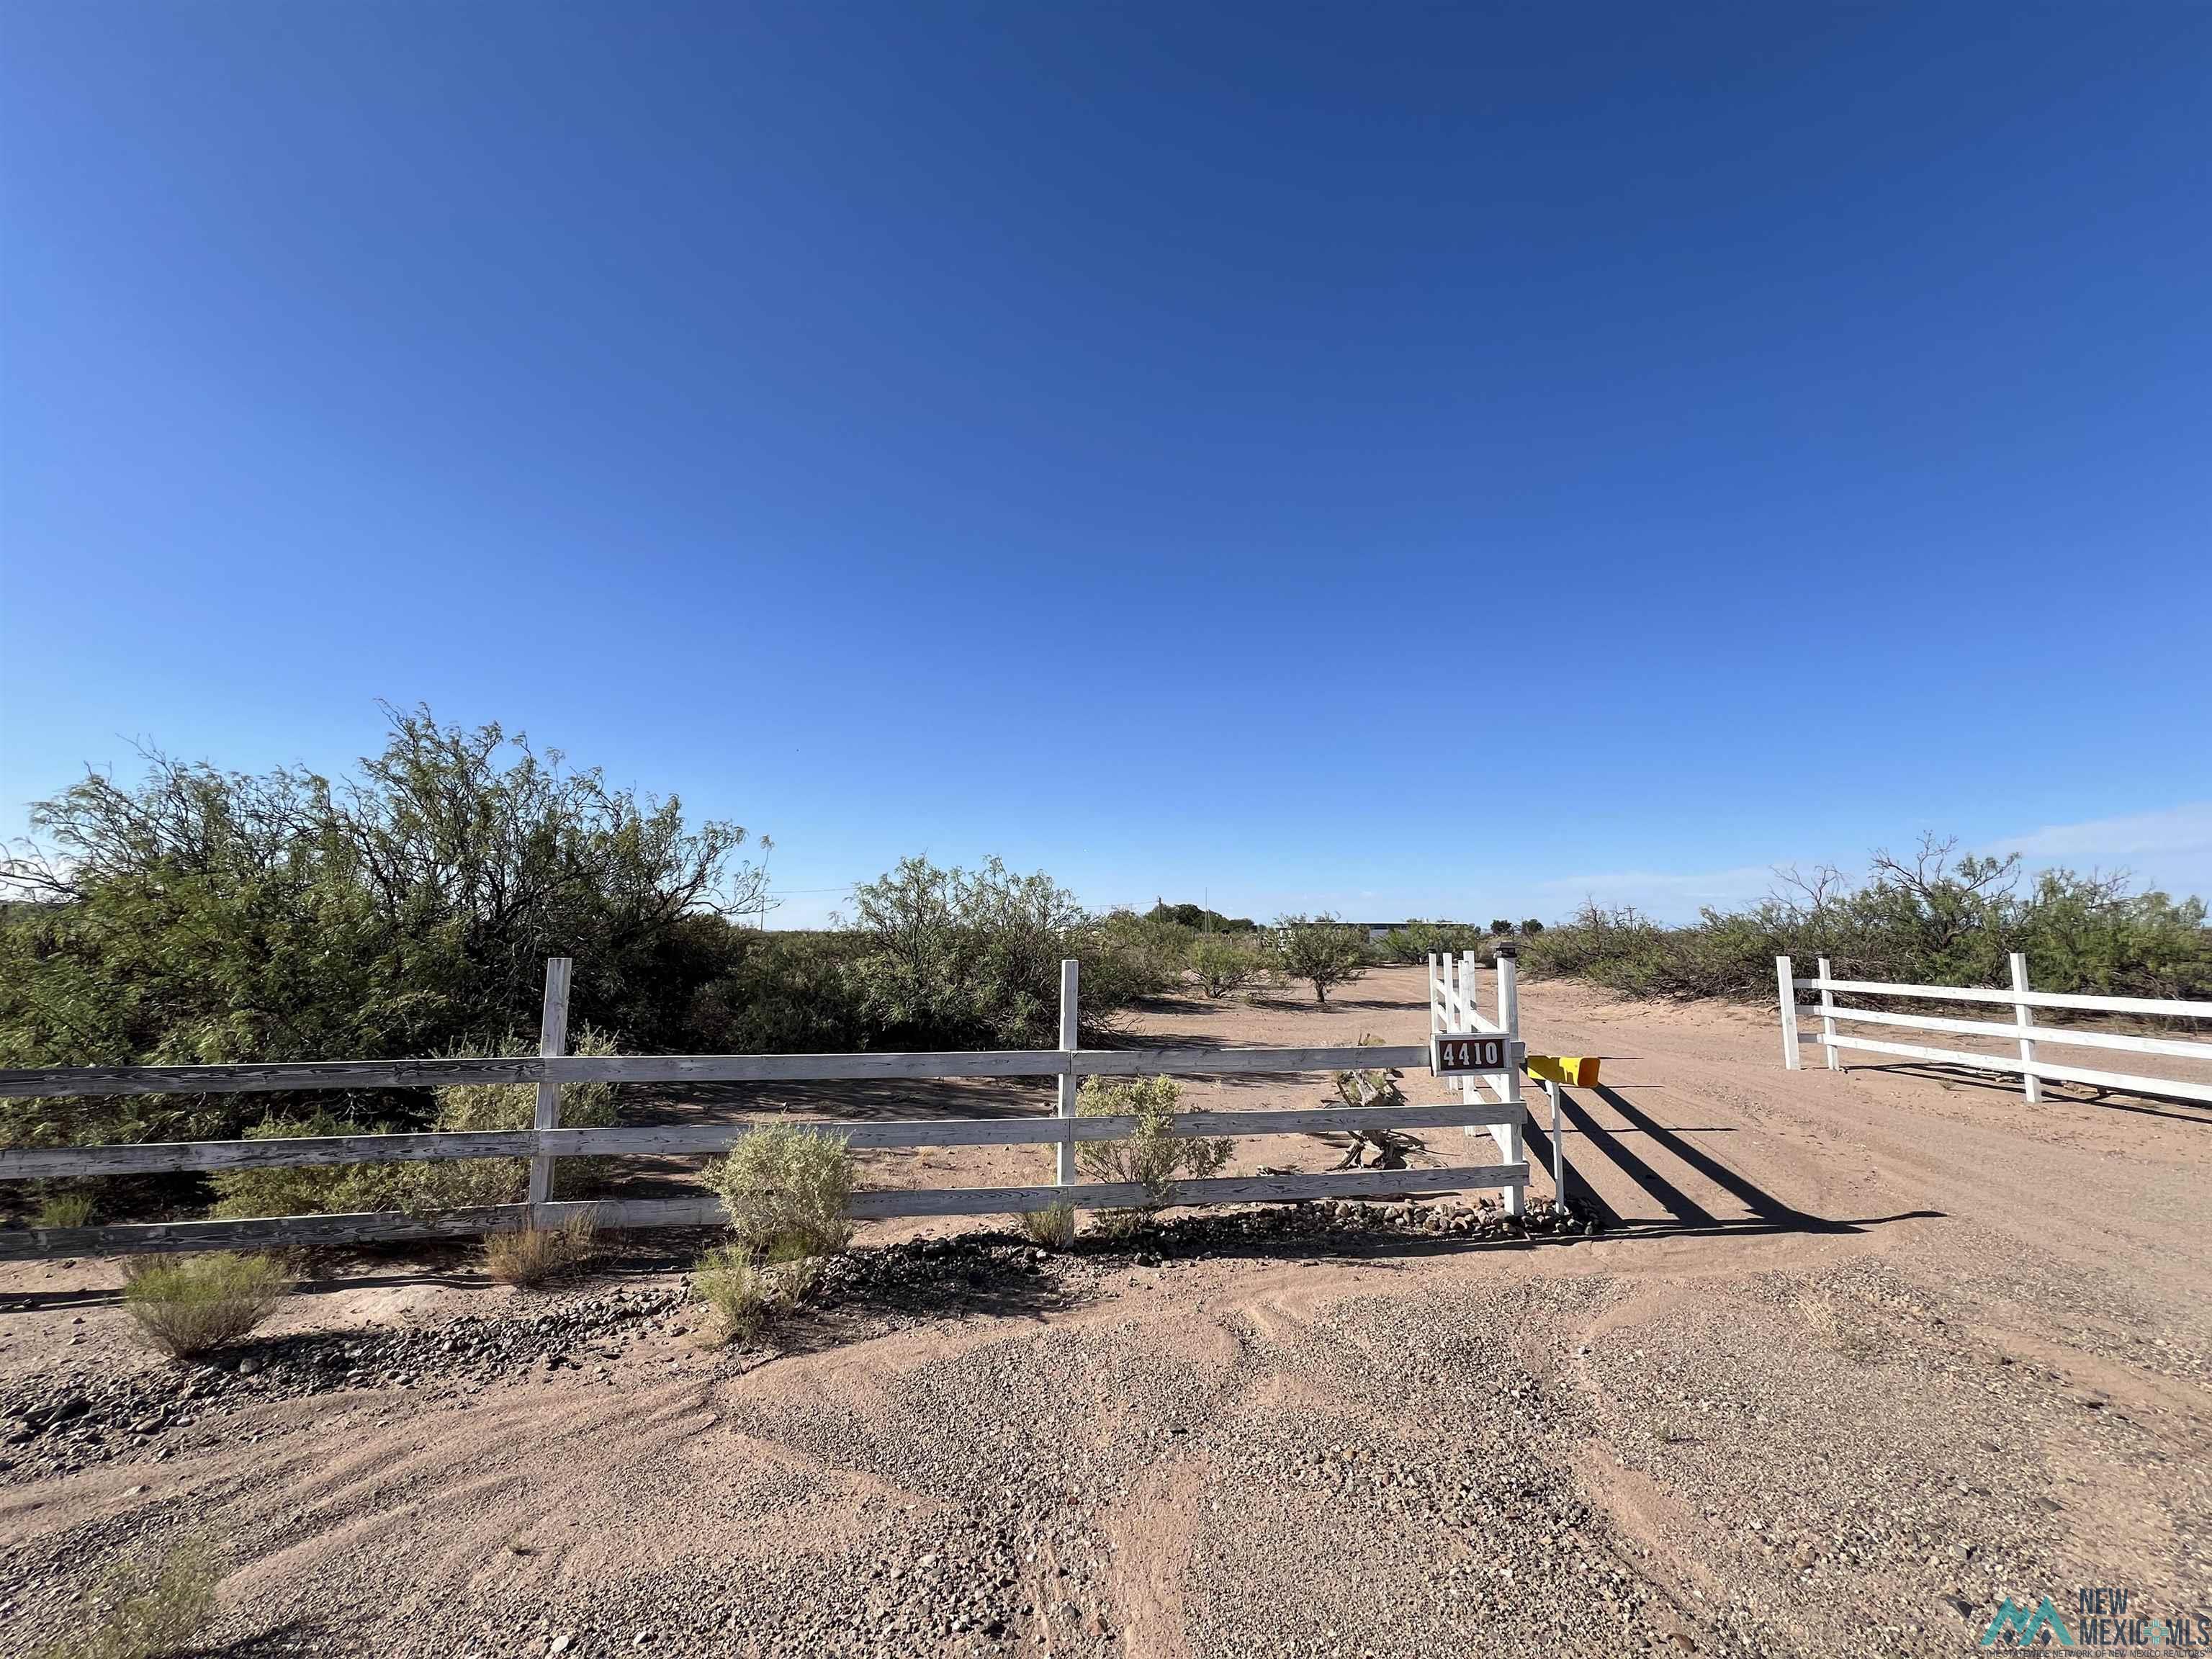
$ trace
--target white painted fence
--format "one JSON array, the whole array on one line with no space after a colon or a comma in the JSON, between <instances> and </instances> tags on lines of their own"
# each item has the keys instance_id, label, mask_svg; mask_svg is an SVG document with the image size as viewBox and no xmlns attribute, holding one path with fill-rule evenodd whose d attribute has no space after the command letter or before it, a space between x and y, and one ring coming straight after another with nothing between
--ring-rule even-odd
<instances>
[{"instance_id":1,"label":"white painted fence","mask_svg":"<svg viewBox=\"0 0 2212 1659\"><path fill-rule=\"evenodd\" d=\"M1820 958L1815 977L1796 979L1790 957L1776 958L1785 1067L1801 1069L1801 1042L1809 1041L1824 1048L1829 1070L1840 1067L1839 1050L1850 1049L2023 1076L2027 1100L2039 1101L2041 1080L2072 1081L2098 1087L2212 1103L2212 1084L2056 1064L2039 1056L2052 1045L2212 1060L2212 1042L2103 1031L2036 1024L2033 1010L2043 1009L2212 1020L2212 1002L2176 1000L2034 992L2029 987L2024 955L2009 957L2010 988L1935 987L1834 979L1828 959ZM1833 1000L1837 994L2009 1006L2013 1018L2002 1023L1843 1006ZM2016 1044L2016 1056L1910 1044L1838 1032L1838 1023L2007 1039ZM1819 1035L1801 1039L1797 992L1818 990Z\"/></svg>"},{"instance_id":2,"label":"white painted fence","mask_svg":"<svg viewBox=\"0 0 2212 1659\"><path fill-rule=\"evenodd\" d=\"M1452 1034L1479 1034L1505 1036L1515 1063L1501 1073L1461 1079L1462 1097L1470 1108L1483 1104L1486 1092L1499 1111L1509 1115L1487 1125L1497 1146L1500 1164L1525 1169L1525 1107L1521 1091L1519 1060L1526 1050L1519 1041L1517 990L1517 950L1510 944L1496 947L1496 1017L1486 1019L1479 1007L1477 957L1474 951L1428 957L1431 1048L1437 1039ZM1525 1208L1525 1172L1522 1181L1505 1189L1508 1213L1521 1215Z\"/></svg>"},{"instance_id":3,"label":"white painted fence","mask_svg":"<svg viewBox=\"0 0 2212 1659\"><path fill-rule=\"evenodd\" d=\"M0 1071L0 1097L52 1097L405 1088L483 1083L537 1085L534 1127L515 1131L377 1134L0 1150L0 1181L511 1156L532 1159L527 1202L414 1215L389 1212L142 1224L67 1229L0 1229L0 1258L368 1241L470 1235L589 1212L608 1228L716 1224L726 1218L719 1198L551 1202L553 1162L561 1156L695 1155L725 1151L756 1123L559 1129L558 1085L584 1080L623 1083L1035 1077L1056 1079L1056 1111L1048 1116L799 1125L859 1148L1044 1144L1056 1148L1053 1183L1008 1188L861 1191L851 1204L854 1218L1018 1212L1065 1203L1079 1208L1133 1207L1158 1200L1140 1183L1079 1182L1074 1154L1079 1142L1125 1139L1137 1125L1133 1115L1077 1117L1079 1079L1087 1076L1250 1076L1428 1066L1430 1048L1416 1045L1280 1048L1080 1048L1078 963L1063 963L1060 1047L1050 1050L706 1056L566 1056L568 961L548 962L539 1055L530 1057ZM1492 1103L1469 1088L1459 1103L1178 1113L1175 1127L1183 1134L1231 1137L1376 1128L1492 1127L1500 1159L1429 1169L1214 1178L1176 1182L1164 1201L1176 1206L1504 1188L1516 1214L1527 1177L1516 1071ZM1501 986L1501 1026L1458 1027L1518 1034L1508 971ZM1471 957L1458 1010L1473 1019Z\"/></svg>"}]
</instances>

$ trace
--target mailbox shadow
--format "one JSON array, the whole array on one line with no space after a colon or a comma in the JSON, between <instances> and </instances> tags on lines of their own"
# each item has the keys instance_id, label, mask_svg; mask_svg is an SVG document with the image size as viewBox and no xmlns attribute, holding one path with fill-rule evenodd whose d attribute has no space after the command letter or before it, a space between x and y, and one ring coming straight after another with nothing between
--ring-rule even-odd
<instances>
[{"instance_id":1,"label":"mailbox shadow","mask_svg":"<svg viewBox=\"0 0 2212 1659\"><path fill-rule=\"evenodd\" d=\"M1611 1087L1598 1085L1591 1091L1622 1119L1628 1128L1742 1204L1749 1216L1727 1218L1717 1215L1623 1142L1623 1133L1600 1125L1571 1089L1562 1090L1562 1119L1596 1155L1603 1158L1668 1212L1668 1220L1658 1223L1626 1220L1599 1195L1595 1186L1569 1163L1569 1201L1590 1212L1607 1229L1635 1232L1778 1232L1824 1234L1853 1233L1882 1221L1935 1217L1937 1212L1912 1212L1899 1216L1844 1221L1813 1215L1781 1200ZM1533 1151L1540 1143L1547 1164L1551 1150L1548 1133L1531 1121L1526 1137Z\"/></svg>"}]
</instances>

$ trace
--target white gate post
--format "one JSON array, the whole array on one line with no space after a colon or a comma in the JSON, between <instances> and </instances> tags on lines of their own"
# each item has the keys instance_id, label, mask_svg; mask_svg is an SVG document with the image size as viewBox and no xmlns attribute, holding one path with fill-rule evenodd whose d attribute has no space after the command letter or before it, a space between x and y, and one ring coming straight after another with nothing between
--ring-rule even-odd
<instances>
[{"instance_id":1,"label":"white gate post","mask_svg":"<svg viewBox=\"0 0 2212 1659\"><path fill-rule=\"evenodd\" d=\"M1798 1032L1791 958L1784 954L1776 958L1784 1064L1786 1070L1801 1070Z\"/></svg>"},{"instance_id":2,"label":"white gate post","mask_svg":"<svg viewBox=\"0 0 2212 1659\"><path fill-rule=\"evenodd\" d=\"M1819 977L1822 982L1820 991L1821 1027L1823 1035L1828 1041L1823 1044L1826 1068L1832 1071L1840 1069L1839 1052L1832 1042L1836 1036L1833 995L1826 982L1832 977L1831 959L1823 957L1816 958Z\"/></svg>"},{"instance_id":3,"label":"white gate post","mask_svg":"<svg viewBox=\"0 0 2212 1659\"><path fill-rule=\"evenodd\" d=\"M1500 1092L1501 1103L1516 1109L1512 1122L1493 1127L1493 1137L1506 1164L1525 1164L1524 1109L1522 1101L1519 1066L1510 1061L1512 1046L1519 1038L1517 1001L1517 948L1508 944L1496 948L1498 1022L1504 1035L1509 1060ZM1506 1188L1506 1213L1520 1217L1525 1210L1525 1178Z\"/></svg>"},{"instance_id":4,"label":"white gate post","mask_svg":"<svg viewBox=\"0 0 2212 1659\"><path fill-rule=\"evenodd\" d=\"M2014 952L2009 955L2011 985L2015 996L2024 997L2029 989L2025 953ZM2024 1000L2014 1004L2016 1027L2024 1033L2033 1029L2034 1022L2032 1008ZM2040 1079L2032 1072L2024 1073L2025 1098L2028 1103L2039 1103L2040 1100ZM2033 1065L2036 1056L2036 1044L2023 1034L2019 1044L2020 1058L2025 1065Z\"/></svg>"},{"instance_id":5,"label":"white gate post","mask_svg":"<svg viewBox=\"0 0 2212 1659\"><path fill-rule=\"evenodd\" d=\"M1056 1146L1055 1184L1064 1188L1074 1184L1076 1170L1072 1123L1076 1115L1078 1081L1073 1071L1072 1057L1078 1048L1079 1032L1079 961L1071 958L1061 962L1060 1048L1066 1059L1058 1079L1057 1113L1062 1121L1061 1138Z\"/></svg>"},{"instance_id":6,"label":"white gate post","mask_svg":"<svg viewBox=\"0 0 2212 1659\"><path fill-rule=\"evenodd\" d=\"M1546 1085L1551 1105L1551 1133L1555 1206L1564 1211L1566 1198L1562 1113L1562 1086L1558 1081L1547 1080Z\"/></svg>"},{"instance_id":7,"label":"white gate post","mask_svg":"<svg viewBox=\"0 0 2212 1659\"><path fill-rule=\"evenodd\" d=\"M565 1048L572 959L556 957L546 962L541 1017L540 1057L549 1059L561 1056ZM527 1194L532 1224L536 1224L539 1209L552 1199L555 1154L538 1153L531 1162ZM538 1132L559 1128L559 1084L543 1080L537 1086L534 1126Z\"/></svg>"},{"instance_id":8,"label":"white gate post","mask_svg":"<svg viewBox=\"0 0 2212 1659\"><path fill-rule=\"evenodd\" d=\"M1479 981L1475 952L1470 951L1462 952L1457 959L1455 997L1449 1007L1450 1030L1464 1033L1479 1029ZM1481 1103L1480 1079L1471 1075L1461 1079L1462 1099L1470 1105Z\"/></svg>"}]
</instances>

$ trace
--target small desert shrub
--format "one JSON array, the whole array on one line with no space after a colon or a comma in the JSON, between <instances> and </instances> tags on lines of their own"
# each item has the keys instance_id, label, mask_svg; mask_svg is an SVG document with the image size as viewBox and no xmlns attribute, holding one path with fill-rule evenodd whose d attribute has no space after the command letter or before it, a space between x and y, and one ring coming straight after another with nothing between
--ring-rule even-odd
<instances>
[{"instance_id":1,"label":"small desert shrub","mask_svg":"<svg viewBox=\"0 0 2212 1659\"><path fill-rule=\"evenodd\" d=\"M1318 916L1290 915L1277 921L1274 936L1278 967L1287 980L1310 983L1317 1002L1326 1004L1328 990L1361 977L1374 957L1364 933L1358 928L1325 914Z\"/></svg>"},{"instance_id":2,"label":"small desert shrub","mask_svg":"<svg viewBox=\"0 0 2212 1659\"><path fill-rule=\"evenodd\" d=\"M1180 1088L1171 1078L1131 1079L1086 1079L1079 1091L1076 1112L1082 1116L1133 1115L1139 1121L1127 1139L1080 1143L1077 1153L1078 1167L1087 1179L1100 1182L1142 1184L1148 1196L1138 1210L1109 1212L1110 1224L1125 1228L1147 1212L1171 1202L1173 1184L1178 1180L1203 1178L1217 1172L1232 1154L1231 1139L1179 1134L1173 1123Z\"/></svg>"},{"instance_id":3,"label":"small desert shrub","mask_svg":"<svg viewBox=\"0 0 2212 1659\"><path fill-rule=\"evenodd\" d=\"M181 1539L157 1557L128 1553L108 1571L94 1604L107 1608L91 1628L46 1649L40 1659L155 1659L201 1648L203 1632L216 1610L216 1590L222 1575L217 1549L204 1534Z\"/></svg>"},{"instance_id":4,"label":"small desert shrub","mask_svg":"<svg viewBox=\"0 0 2212 1659\"><path fill-rule=\"evenodd\" d=\"M1189 961L1200 988L1207 998L1218 1000L1245 988L1262 986L1271 979L1269 958L1264 948L1251 935L1202 937L1190 948Z\"/></svg>"},{"instance_id":5,"label":"small desert shrub","mask_svg":"<svg viewBox=\"0 0 2212 1659\"><path fill-rule=\"evenodd\" d=\"M187 1358L234 1342L254 1328L284 1298L294 1281L284 1266L264 1255L213 1253L179 1258L134 1258L125 1264L124 1303L147 1340L177 1358Z\"/></svg>"},{"instance_id":6,"label":"small desert shrub","mask_svg":"<svg viewBox=\"0 0 2212 1659\"><path fill-rule=\"evenodd\" d=\"M770 1124L752 1130L738 1141L728 1155L707 1165L706 1182L721 1197L739 1243L762 1253L822 1255L842 1252L854 1230L848 1212L856 1175L845 1139L788 1124Z\"/></svg>"},{"instance_id":7,"label":"small desert shrub","mask_svg":"<svg viewBox=\"0 0 2212 1659\"><path fill-rule=\"evenodd\" d=\"M45 1195L33 1216L33 1225L39 1228L68 1229L87 1226L92 1223L94 1206L91 1196L82 1193L56 1192Z\"/></svg>"},{"instance_id":8,"label":"small desert shrub","mask_svg":"<svg viewBox=\"0 0 2212 1659\"><path fill-rule=\"evenodd\" d=\"M1048 1249L1064 1250L1072 1247L1077 1236L1077 1214L1073 1204L1059 1203L1039 1210L1024 1212L1019 1216L1022 1232L1034 1243Z\"/></svg>"},{"instance_id":9,"label":"small desert shrub","mask_svg":"<svg viewBox=\"0 0 2212 1659\"><path fill-rule=\"evenodd\" d=\"M590 1215L578 1212L551 1226L530 1225L494 1232L485 1237L486 1269L495 1281L520 1287L532 1287L591 1260L597 1251L597 1224Z\"/></svg>"},{"instance_id":10,"label":"small desert shrub","mask_svg":"<svg viewBox=\"0 0 2212 1659\"><path fill-rule=\"evenodd\" d=\"M714 1345L751 1340L769 1319L798 1304L812 1286L818 1268L815 1257L796 1256L780 1261L766 1259L744 1243L732 1243L711 1249L701 1260L693 1274L693 1291L713 1310L714 1323L702 1335Z\"/></svg>"}]
</instances>

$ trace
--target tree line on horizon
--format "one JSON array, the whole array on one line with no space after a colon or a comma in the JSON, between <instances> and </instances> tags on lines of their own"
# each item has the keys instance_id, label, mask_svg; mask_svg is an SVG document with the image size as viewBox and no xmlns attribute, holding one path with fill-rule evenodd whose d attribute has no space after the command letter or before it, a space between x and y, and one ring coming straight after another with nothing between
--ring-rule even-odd
<instances>
[{"instance_id":1,"label":"tree line on horizon","mask_svg":"<svg viewBox=\"0 0 2212 1659\"><path fill-rule=\"evenodd\" d=\"M1566 924L1408 922L1379 940L1331 915L1281 917L1269 926L1186 904L1095 914L1044 872L944 869L915 857L855 890L850 911L827 930L785 933L742 925L765 897L766 879L738 824L686 818L679 801L645 799L499 727L443 726L422 708L391 711L385 747L342 781L294 768L248 775L153 754L132 784L94 773L33 809L33 826L52 852L9 859L0 921L0 1067L374 1059L500 1051L535 1036L544 959L574 958L571 1028L623 1052L793 1052L1057 1046L1059 962L1081 960L1085 1021L1093 1038L1138 1001L1182 990L1221 998L1272 986L1308 988L1318 1000L1373 966L1518 940L1525 973L1574 975L1639 995L1771 995L1773 955L1830 956L1847 976L1951 983L2003 983L2006 952L2026 950L2039 988L2175 996L2212 994L2212 938L2202 902L2131 890L2124 879L2048 871L2026 884L2017 859L1960 858L1933 842L1911 860L1880 856L1863 884L1819 871L1761 904L1674 928L1594 905ZM0 1140L18 1144L225 1137L297 1103L263 1095L0 1101ZM317 1097L317 1109L403 1121L428 1120L427 1094Z\"/></svg>"}]
</instances>

